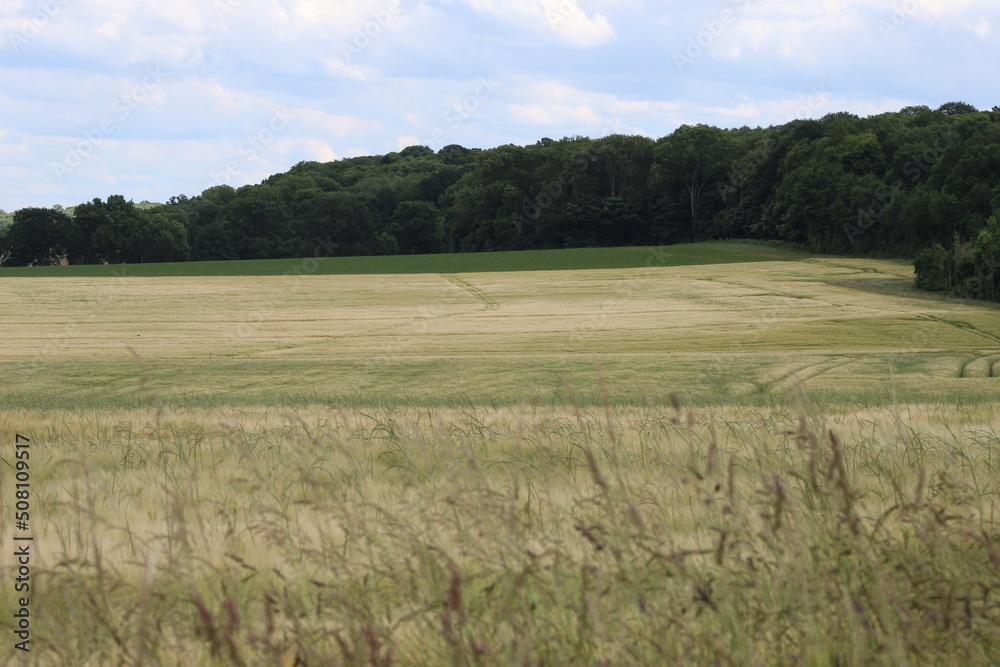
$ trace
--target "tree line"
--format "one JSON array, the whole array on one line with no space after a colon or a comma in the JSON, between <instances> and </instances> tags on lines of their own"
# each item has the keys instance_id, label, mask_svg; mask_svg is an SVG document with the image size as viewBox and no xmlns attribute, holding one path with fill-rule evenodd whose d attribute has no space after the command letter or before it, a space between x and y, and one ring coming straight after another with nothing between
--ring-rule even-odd
<instances>
[{"instance_id":1,"label":"tree line","mask_svg":"<svg viewBox=\"0 0 1000 667\"><path fill-rule=\"evenodd\" d=\"M1000 110L982 111L958 101L934 109L921 105L863 118L846 112L764 128L721 129L705 125L683 126L661 139L633 136L544 138L529 146L507 145L481 151L451 144L436 152L418 145L384 155L350 158L328 163L303 162L256 185L237 188L219 185L192 197L178 196L159 206L138 206L118 195L68 209L23 209L14 213L0 240L0 259L6 266L55 263L134 262L274 258L313 255L321 238L325 254L348 255L487 251L595 246L667 244L722 238L750 238L791 243L815 252L925 258L917 264L922 286L956 285L968 272L980 277L980 237L1000 208ZM939 267L922 251L939 246L950 259ZM932 264L937 272L962 269L944 281L925 278Z\"/></svg>"}]
</instances>

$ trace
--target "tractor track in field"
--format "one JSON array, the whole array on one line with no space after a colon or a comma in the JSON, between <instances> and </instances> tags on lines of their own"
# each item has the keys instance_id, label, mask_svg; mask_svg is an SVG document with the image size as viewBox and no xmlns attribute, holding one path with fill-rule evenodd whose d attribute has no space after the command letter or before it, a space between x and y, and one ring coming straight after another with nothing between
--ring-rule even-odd
<instances>
[{"instance_id":1,"label":"tractor track in field","mask_svg":"<svg viewBox=\"0 0 1000 667\"><path fill-rule=\"evenodd\" d=\"M916 314L915 317L921 320L945 324L976 335L986 339L994 343L1000 344L1000 336L980 329L969 323L952 321L938 316L927 314Z\"/></svg>"},{"instance_id":2,"label":"tractor track in field","mask_svg":"<svg viewBox=\"0 0 1000 667\"><path fill-rule=\"evenodd\" d=\"M859 361L860 357L846 356L840 356L821 362L807 365L769 382L763 383L768 391L779 389L787 390L792 388L796 382L802 383L816 378L834 369Z\"/></svg>"},{"instance_id":3,"label":"tractor track in field","mask_svg":"<svg viewBox=\"0 0 1000 667\"><path fill-rule=\"evenodd\" d=\"M882 306L876 306L868 304L842 303L825 298L788 292L780 292L766 286L752 283L722 280L710 278L708 279L698 279L704 281L725 284L746 289L756 289L760 294L739 296L768 296L805 301L810 301L834 308L845 308L852 309L858 312L865 311L898 315L909 315L912 311L902 308L893 308ZM822 284L831 284L827 282Z\"/></svg>"},{"instance_id":4,"label":"tractor track in field","mask_svg":"<svg viewBox=\"0 0 1000 667\"><path fill-rule=\"evenodd\" d=\"M958 378L991 378L998 377L997 372L1000 371L1000 355L995 354L983 354L962 364L957 375Z\"/></svg>"},{"instance_id":5,"label":"tractor track in field","mask_svg":"<svg viewBox=\"0 0 1000 667\"><path fill-rule=\"evenodd\" d=\"M472 296L484 305L484 310L496 310L500 305L495 301L485 292L479 288L451 274L438 274L445 280L466 292Z\"/></svg>"}]
</instances>

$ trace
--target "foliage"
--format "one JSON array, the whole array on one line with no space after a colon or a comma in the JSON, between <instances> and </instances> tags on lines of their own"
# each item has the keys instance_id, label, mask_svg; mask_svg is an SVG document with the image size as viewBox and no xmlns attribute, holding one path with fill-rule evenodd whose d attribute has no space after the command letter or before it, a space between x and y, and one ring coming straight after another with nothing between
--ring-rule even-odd
<instances>
[{"instance_id":1,"label":"foliage","mask_svg":"<svg viewBox=\"0 0 1000 667\"><path fill-rule=\"evenodd\" d=\"M673 243L724 238L746 238L790 242L817 252L912 257L934 244L951 245L956 233L964 243L976 239L1000 204L1000 113L981 111L959 101L933 109L921 105L863 118L847 113L831 113L818 120L798 120L777 127L721 129L704 125L685 125L660 139L617 134L595 139L582 137L544 138L529 146L505 145L483 151L450 144L436 152L422 145L383 155L350 158L328 163L303 162L256 185L238 188L215 186L194 197L175 196L164 206L127 204L113 197L101 205L82 204L72 212L79 233L68 251L70 263L159 261L188 254L198 261L312 256L317 246L334 255L449 253ZM159 220L180 222L186 231L187 251L176 228L145 230L152 214L169 209ZM162 239L151 247L143 242L144 234Z\"/></svg>"},{"instance_id":2,"label":"foliage","mask_svg":"<svg viewBox=\"0 0 1000 667\"><path fill-rule=\"evenodd\" d=\"M75 240L70 218L62 212L50 209L34 208L25 208L14 213L11 224L7 227L0 241L0 258L5 266L34 266L57 265Z\"/></svg>"},{"instance_id":3,"label":"foliage","mask_svg":"<svg viewBox=\"0 0 1000 667\"><path fill-rule=\"evenodd\" d=\"M397 240L400 253L431 253L440 252L439 229L439 213L435 204L425 201L409 201L400 203L394 211L388 233Z\"/></svg>"},{"instance_id":4,"label":"foliage","mask_svg":"<svg viewBox=\"0 0 1000 667\"><path fill-rule=\"evenodd\" d=\"M936 244L932 247L924 250L918 254L914 262L916 278L915 284L918 288L930 291L943 291L949 289L951 285L951 272L949 268L949 254L941 244Z\"/></svg>"},{"instance_id":5,"label":"foliage","mask_svg":"<svg viewBox=\"0 0 1000 667\"><path fill-rule=\"evenodd\" d=\"M916 284L920 288L935 291L949 290L959 297L996 301L1000 300L1000 212L990 218L974 240L964 243L956 236L950 252L939 243L921 253L915 262Z\"/></svg>"},{"instance_id":6,"label":"foliage","mask_svg":"<svg viewBox=\"0 0 1000 667\"><path fill-rule=\"evenodd\" d=\"M113 195L103 202L99 199L75 207L72 223L75 241L69 248L68 257L71 264L84 264L107 263L111 264L184 261L191 257L187 229L178 213L161 206L140 206L119 195Z\"/></svg>"}]
</instances>

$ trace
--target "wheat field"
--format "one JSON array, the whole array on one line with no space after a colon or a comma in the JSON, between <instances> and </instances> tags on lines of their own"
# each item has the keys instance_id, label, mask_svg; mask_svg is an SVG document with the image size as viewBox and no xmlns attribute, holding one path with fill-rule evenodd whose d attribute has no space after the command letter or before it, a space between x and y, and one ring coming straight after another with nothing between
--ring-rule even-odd
<instances>
[{"instance_id":1,"label":"wheat field","mask_svg":"<svg viewBox=\"0 0 1000 667\"><path fill-rule=\"evenodd\" d=\"M885 260L811 259L798 261L611 270L417 275L6 279L0 301L0 365L17 383L0 387L0 396L8 406L126 408L159 403L175 407L230 405L271 407L380 401L413 405L567 403L566 386L574 386L581 401L598 404L597 367L602 367L614 402L663 405L672 391L697 405L781 399L797 383L831 404L900 400L992 400L994 374L1000 374L1000 311L942 300L923 300L863 287L905 283L913 278L910 266Z\"/></svg>"},{"instance_id":2,"label":"wheat field","mask_svg":"<svg viewBox=\"0 0 1000 667\"><path fill-rule=\"evenodd\" d=\"M7 664L80 665L996 664L1000 659L1000 529L995 512L1000 490L1000 424L996 410L1000 312L981 305L917 298L905 287L913 272L900 262L810 258L748 264L567 271L303 277L6 278L0 295L0 358L7 383L1 388L3 609L15 610L11 449L17 433L31 437L32 535L31 654L0 647Z\"/></svg>"}]
</instances>

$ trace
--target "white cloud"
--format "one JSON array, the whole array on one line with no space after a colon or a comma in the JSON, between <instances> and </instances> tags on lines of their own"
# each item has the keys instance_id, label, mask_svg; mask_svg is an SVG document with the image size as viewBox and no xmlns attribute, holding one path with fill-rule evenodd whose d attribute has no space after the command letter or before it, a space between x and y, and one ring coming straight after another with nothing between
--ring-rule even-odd
<instances>
[{"instance_id":1,"label":"white cloud","mask_svg":"<svg viewBox=\"0 0 1000 667\"><path fill-rule=\"evenodd\" d=\"M665 134L679 124L680 104L670 101L624 98L611 94L583 90L566 84L548 80L519 81L514 88L523 100L519 103L514 102L507 105L508 116L511 123L562 136L578 134L597 137L609 134L642 134L650 136Z\"/></svg>"},{"instance_id":2,"label":"white cloud","mask_svg":"<svg viewBox=\"0 0 1000 667\"><path fill-rule=\"evenodd\" d=\"M132 198L162 200L176 193L198 194L213 174L235 162L233 183L244 184L299 162L385 152L415 143L457 144L484 147L578 134L597 137L613 131L663 136L684 122L726 126L778 124L791 118L845 110L862 115L961 98L984 109L996 103L989 66L1000 54L992 28L1000 18L996 0L721 0L712 4L623 0L179 0L152 3L132 0L66 0L35 26L32 22L44 3L7 0L0 5L0 112L0 207L11 210L27 205L70 204L119 191ZM115 125L83 165L60 183L50 169L107 118ZM672 57L727 10L732 16L699 57L679 73ZM122 118L113 105L141 84L149 67L162 67L165 79ZM296 118L256 151L239 150L244 141L261 135L281 108ZM823 108L810 108L813 86L829 91ZM482 79L503 81L482 96ZM880 34L879 21L895 27L891 35Z\"/></svg>"},{"instance_id":3,"label":"white cloud","mask_svg":"<svg viewBox=\"0 0 1000 667\"><path fill-rule=\"evenodd\" d=\"M335 150L326 143L315 139L306 139L304 143L304 152L309 160L323 162L331 162L341 159Z\"/></svg>"},{"instance_id":4,"label":"white cloud","mask_svg":"<svg viewBox=\"0 0 1000 667\"><path fill-rule=\"evenodd\" d=\"M546 20L550 28L566 41L574 45L582 47L589 47L598 46L614 38L616 34L614 29L607 17L599 13L595 13L593 17L589 17L580 6L578 0L539 0L543 8Z\"/></svg>"},{"instance_id":5,"label":"white cloud","mask_svg":"<svg viewBox=\"0 0 1000 667\"><path fill-rule=\"evenodd\" d=\"M169 25L175 28L177 32L189 34L202 32L205 28L205 18L203 5L195 0L173 0L169 2L152 4L148 7L155 15Z\"/></svg>"},{"instance_id":6,"label":"white cloud","mask_svg":"<svg viewBox=\"0 0 1000 667\"><path fill-rule=\"evenodd\" d=\"M376 68L350 64L338 59L323 59L326 71L331 75L338 78L352 79L358 81L371 81L375 80L379 77L379 73Z\"/></svg>"},{"instance_id":7,"label":"white cloud","mask_svg":"<svg viewBox=\"0 0 1000 667\"><path fill-rule=\"evenodd\" d=\"M970 24L966 24L980 39L985 41L991 33L991 26L989 21L985 17L981 17L978 23L974 25Z\"/></svg>"},{"instance_id":8,"label":"white cloud","mask_svg":"<svg viewBox=\"0 0 1000 667\"><path fill-rule=\"evenodd\" d=\"M522 29L533 33L554 34L561 42L580 47L592 47L602 45L615 37L615 30L609 19L604 14L594 13L591 17L582 9L578 0L468 0L469 4L478 11L489 14L502 21L512 23Z\"/></svg>"},{"instance_id":9,"label":"white cloud","mask_svg":"<svg viewBox=\"0 0 1000 667\"><path fill-rule=\"evenodd\" d=\"M777 22L794 21L811 21L822 18L828 15L829 5L836 3L825 3L820 0L770 0L765 3L736 3L735 12L744 13L758 18Z\"/></svg>"},{"instance_id":10,"label":"white cloud","mask_svg":"<svg viewBox=\"0 0 1000 667\"><path fill-rule=\"evenodd\" d=\"M919 10L926 10L936 17L950 16L954 18L964 17L971 13L973 14L990 11L995 13L997 8L996 3L991 0L899 0L899 7L906 12L911 4L919 5Z\"/></svg>"},{"instance_id":11,"label":"white cloud","mask_svg":"<svg viewBox=\"0 0 1000 667\"><path fill-rule=\"evenodd\" d=\"M312 108L304 107L302 108L292 108L290 113L296 117L293 122L302 127L307 128L306 132L324 136L345 137L353 136L373 131L377 131L381 128L378 123L372 120L353 115L336 115Z\"/></svg>"},{"instance_id":12,"label":"white cloud","mask_svg":"<svg viewBox=\"0 0 1000 667\"><path fill-rule=\"evenodd\" d=\"M603 121L600 109L609 110L615 102L613 97L584 91L552 81L536 81L528 90L529 100L523 104L509 104L508 109L513 122L526 125L572 127L601 125Z\"/></svg>"},{"instance_id":13,"label":"white cloud","mask_svg":"<svg viewBox=\"0 0 1000 667\"><path fill-rule=\"evenodd\" d=\"M782 2L776 8L770 4L757 6L738 15L736 24L727 30L719 42L728 46L724 51L737 56L743 51L760 52L780 55L785 58L816 58L815 54L826 54L833 50L832 44L843 44L843 40L854 40L865 31L864 23L850 12L823 10L819 3L804 3L800 11L783 11ZM872 21L871 30L876 27Z\"/></svg>"},{"instance_id":14,"label":"white cloud","mask_svg":"<svg viewBox=\"0 0 1000 667\"><path fill-rule=\"evenodd\" d=\"M409 146L422 145L422 140L415 135L405 135L403 136L397 136L395 142L396 150L401 150Z\"/></svg>"}]
</instances>

